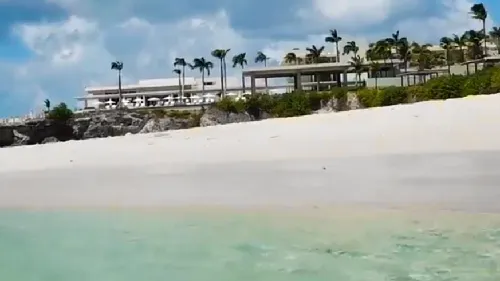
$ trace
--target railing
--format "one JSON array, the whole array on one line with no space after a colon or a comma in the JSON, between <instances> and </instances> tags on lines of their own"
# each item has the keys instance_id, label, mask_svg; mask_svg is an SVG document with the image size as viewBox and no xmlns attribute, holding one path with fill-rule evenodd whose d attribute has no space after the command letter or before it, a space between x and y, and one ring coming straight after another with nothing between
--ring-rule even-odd
<instances>
[{"instance_id":1,"label":"railing","mask_svg":"<svg viewBox=\"0 0 500 281\"><path fill-rule=\"evenodd\" d=\"M0 125L20 125L30 121L36 121L45 119L45 115L42 111L41 113L33 114L29 114L24 116L18 117L1 118L0 121Z\"/></svg>"}]
</instances>

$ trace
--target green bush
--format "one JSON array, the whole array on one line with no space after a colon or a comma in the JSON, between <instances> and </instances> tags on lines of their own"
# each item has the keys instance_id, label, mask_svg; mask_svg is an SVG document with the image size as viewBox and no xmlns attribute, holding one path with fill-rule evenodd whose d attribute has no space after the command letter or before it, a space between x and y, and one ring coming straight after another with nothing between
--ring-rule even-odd
<instances>
[{"instance_id":1,"label":"green bush","mask_svg":"<svg viewBox=\"0 0 500 281\"><path fill-rule=\"evenodd\" d=\"M254 95L246 95L245 107L246 111L252 116L257 119L261 118L263 112L271 113L276 106L277 102L277 96L273 96L266 94L258 94Z\"/></svg>"},{"instance_id":2,"label":"green bush","mask_svg":"<svg viewBox=\"0 0 500 281\"><path fill-rule=\"evenodd\" d=\"M500 92L500 68L494 67L482 70L470 76L458 75L443 76L431 79L425 84L403 87L389 87L377 89L369 88L357 89L356 94L362 106L367 107L389 106L398 104L440 99L460 98L469 95L488 94ZM281 95L275 95L259 94L246 96L246 101L236 101L227 98L218 102L216 106L222 111L240 113L246 111L258 120L264 111L276 117L287 117L305 115L319 109L334 97L340 104L344 104L347 99L348 88L334 88L330 91L316 92L305 92L297 91Z\"/></svg>"},{"instance_id":3,"label":"green bush","mask_svg":"<svg viewBox=\"0 0 500 281\"><path fill-rule=\"evenodd\" d=\"M463 96L476 95L484 95L488 94L497 93L498 87L494 88L492 85L494 76L500 72L497 68L487 68L473 75L469 76L464 84L463 92Z\"/></svg>"},{"instance_id":4,"label":"green bush","mask_svg":"<svg viewBox=\"0 0 500 281\"><path fill-rule=\"evenodd\" d=\"M311 92L306 94L309 101L309 105L311 110L313 111L321 109L327 103L332 99L334 95L333 92Z\"/></svg>"},{"instance_id":5,"label":"green bush","mask_svg":"<svg viewBox=\"0 0 500 281\"><path fill-rule=\"evenodd\" d=\"M408 101L408 94L405 87L387 87L379 90L376 95L374 102L374 106L388 106L400 104L409 102Z\"/></svg>"},{"instance_id":6,"label":"green bush","mask_svg":"<svg viewBox=\"0 0 500 281\"><path fill-rule=\"evenodd\" d=\"M451 75L447 76L443 76L429 80L425 85L424 83L424 88L427 93L429 99L444 99L457 98L464 97L463 89L464 85L467 80L467 77L462 75Z\"/></svg>"},{"instance_id":7,"label":"green bush","mask_svg":"<svg viewBox=\"0 0 500 281\"><path fill-rule=\"evenodd\" d=\"M433 99L430 95L428 90L422 85L413 85L406 88L406 92L408 97L408 102L414 102L427 101Z\"/></svg>"},{"instance_id":8,"label":"green bush","mask_svg":"<svg viewBox=\"0 0 500 281\"><path fill-rule=\"evenodd\" d=\"M241 113L245 111L246 110L246 106L244 101L237 101L228 97L226 97L217 102L215 106L222 111L236 113Z\"/></svg>"},{"instance_id":9,"label":"green bush","mask_svg":"<svg viewBox=\"0 0 500 281\"><path fill-rule=\"evenodd\" d=\"M357 93L358 99L362 106L367 108L372 107L379 106L375 103L377 102L377 98L378 92L379 90L371 88L365 88L357 91Z\"/></svg>"},{"instance_id":10,"label":"green bush","mask_svg":"<svg viewBox=\"0 0 500 281\"><path fill-rule=\"evenodd\" d=\"M48 113L46 117L51 120L60 121L66 122L67 121L73 117L73 111L67 107L68 106L64 103L60 103L60 104L52 108Z\"/></svg>"},{"instance_id":11,"label":"green bush","mask_svg":"<svg viewBox=\"0 0 500 281\"><path fill-rule=\"evenodd\" d=\"M296 91L291 93L286 93L281 96L272 112L276 117L289 117L306 115L312 113L311 104L309 96L300 91Z\"/></svg>"},{"instance_id":12,"label":"green bush","mask_svg":"<svg viewBox=\"0 0 500 281\"><path fill-rule=\"evenodd\" d=\"M166 113L165 115L172 118L184 119L188 119L191 118L194 113L190 111L186 110L171 110L169 111L165 111Z\"/></svg>"}]
</instances>

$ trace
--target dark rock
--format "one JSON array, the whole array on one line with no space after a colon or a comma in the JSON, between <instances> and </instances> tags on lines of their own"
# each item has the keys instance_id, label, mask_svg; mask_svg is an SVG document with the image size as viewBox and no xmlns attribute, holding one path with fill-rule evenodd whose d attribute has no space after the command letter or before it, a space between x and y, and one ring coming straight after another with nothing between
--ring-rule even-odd
<instances>
[{"instance_id":1,"label":"dark rock","mask_svg":"<svg viewBox=\"0 0 500 281\"><path fill-rule=\"evenodd\" d=\"M13 144L14 144L15 138L14 131L12 127L10 126L0 126L0 147L9 146Z\"/></svg>"},{"instance_id":2,"label":"dark rock","mask_svg":"<svg viewBox=\"0 0 500 281\"><path fill-rule=\"evenodd\" d=\"M178 119L167 117L164 118L152 118L149 120L147 122L139 133L150 133L161 132L169 130L173 130L186 129L192 127L189 119Z\"/></svg>"},{"instance_id":3,"label":"dark rock","mask_svg":"<svg viewBox=\"0 0 500 281\"><path fill-rule=\"evenodd\" d=\"M52 143L59 142L59 140L55 137L48 137L44 139L41 143L43 144Z\"/></svg>"},{"instance_id":4,"label":"dark rock","mask_svg":"<svg viewBox=\"0 0 500 281\"><path fill-rule=\"evenodd\" d=\"M13 130L15 138L14 139L14 143L11 145L16 146L25 145L29 144L29 137L25 135L20 133L16 130Z\"/></svg>"},{"instance_id":5,"label":"dark rock","mask_svg":"<svg viewBox=\"0 0 500 281\"><path fill-rule=\"evenodd\" d=\"M214 107L213 107L206 110L200 120L200 126L203 127L218 125L224 124L237 123L254 121L255 119L249 114L245 112L243 113L231 113L222 111Z\"/></svg>"}]
</instances>

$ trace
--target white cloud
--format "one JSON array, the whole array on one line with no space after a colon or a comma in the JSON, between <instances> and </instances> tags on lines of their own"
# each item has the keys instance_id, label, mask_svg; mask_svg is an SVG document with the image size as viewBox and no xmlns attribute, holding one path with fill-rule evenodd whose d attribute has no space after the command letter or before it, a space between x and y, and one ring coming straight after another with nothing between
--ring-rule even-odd
<instances>
[{"instance_id":1,"label":"white cloud","mask_svg":"<svg viewBox=\"0 0 500 281\"><path fill-rule=\"evenodd\" d=\"M74 96L82 95L84 86L100 84L114 84L116 80L116 73L110 69L110 61L122 60L124 64L124 82L133 82L142 78L159 78L172 75L173 61L175 57L184 57L189 60L202 55L213 60L216 65L212 75L218 75L217 60L210 58L210 51L216 48L231 48L231 53L247 52L249 63L253 61L253 56L258 50L262 50L271 57L279 61L285 53L296 47L303 48L313 45L324 45L324 35L310 35L296 34L299 39L284 40L274 37L248 38L240 31L232 27L229 12L224 10L187 15L183 18L158 20L142 16L129 16L110 22L109 17L103 19L78 14L77 11L103 10L96 4L102 1L62 0L46 0L60 5L73 14L63 21L19 24L13 28L14 32L35 55L31 61L15 66L8 65L0 63L0 74L5 74L8 80L1 86L15 96L33 100L47 96L56 100L65 100L71 103ZM477 28L479 23L471 19L467 13L472 3L468 0L440 0L446 8L441 16L410 18L399 21L378 34L367 32L365 27L384 22L401 12L410 9L422 1L430 4L431 0L388 0L359 1L353 0L308 0L294 26L305 25L314 26L320 23L324 25L342 23L357 31L342 35L344 43L351 40L357 41L363 54L369 40L388 35L399 28L403 36L416 39L429 40L448 34L460 32L473 27ZM132 3L140 0L126 0L117 10L134 9ZM333 45L326 45L327 51L333 51ZM109 13L113 13L114 9L108 9ZM197 71L191 75L200 75Z\"/></svg>"}]
</instances>

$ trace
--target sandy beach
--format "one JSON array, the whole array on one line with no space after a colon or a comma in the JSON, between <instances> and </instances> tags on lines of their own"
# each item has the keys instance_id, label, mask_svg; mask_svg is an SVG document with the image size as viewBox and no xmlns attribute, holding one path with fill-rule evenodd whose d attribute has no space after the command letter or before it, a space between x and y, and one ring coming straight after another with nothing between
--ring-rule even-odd
<instances>
[{"instance_id":1,"label":"sandy beach","mask_svg":"<svg viewBox=\"0 0 500 281\"><path fill-rule=\"evenodd\" d=\"M350 205L429 208L483 212L499 212L500 173L496 167L500 161L500 94L445 101L434 101L415 104L256 122L151 134L0 149L0 207L42 208L61 207L136 207L213 206L293 207L297 206L320 207Z\"/></svg>"},{"instance_id":2,"label":"sandy beach","mask_svg":"<svg viewBox=\"0 0 500 281\"><path fill-rule=\"evenodd\" d=\"M498 281L500 274L500 197L498 164L500 160L500 95L459 100L441 101L372 109L142 135L0 149L0 276L7 280L162 280L169 279L203 281L214 275L220 280L458 280Z\"/></svg>"}]
</instances>

